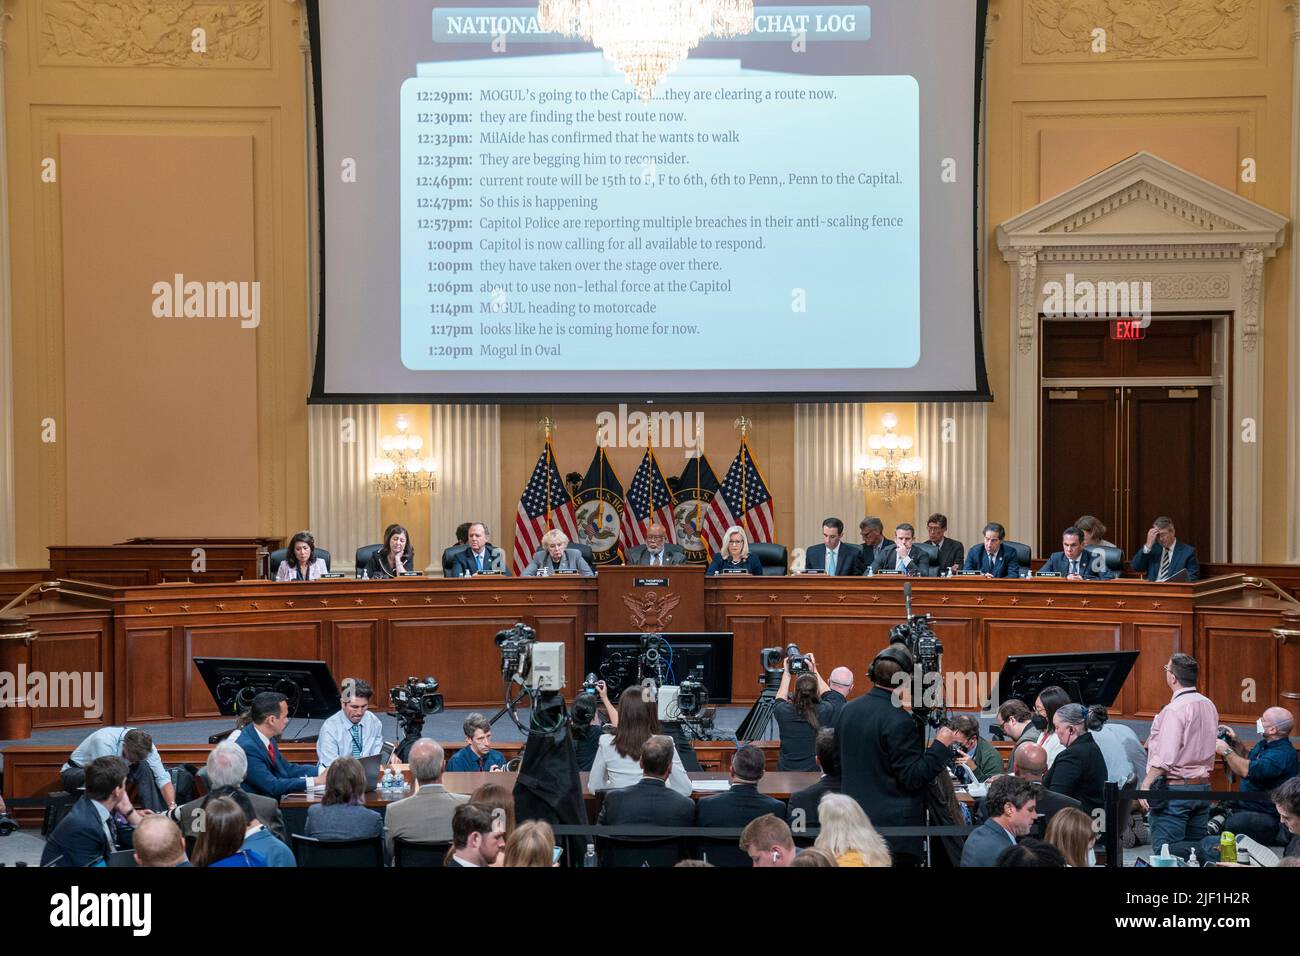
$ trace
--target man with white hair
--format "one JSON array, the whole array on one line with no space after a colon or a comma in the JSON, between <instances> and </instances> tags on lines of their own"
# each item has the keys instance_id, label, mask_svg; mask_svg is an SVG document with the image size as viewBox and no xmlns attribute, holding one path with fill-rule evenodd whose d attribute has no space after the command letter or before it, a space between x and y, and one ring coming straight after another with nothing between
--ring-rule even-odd
<instances>
[{"instance_id":1,"label":"man with white hair","mask_svg":"<svg viewBox=\"0 0 1300 956\"><path fill-rule=\"evenodd\" d=\"M247 771L247 756L239 745L226 741L215 747L208 755L205 768L209 790L207 795L178 807L168 815L178 823L184 837L194 839L202 829L202 808L208 800L230 795L238 789L248 799L258 820L280 841L287 843L283 818L276 799L240 790Z\"/></svg>"},{"instance_id":2,"label":"man with white hair","mask_svg":"<svg viewBox=\"0 0 1300 956\"><path fill-rule=\"evenodd\" d=\"M1292 836L1282 826L1276 805L1267 795L1288 780L1300 775L1296 749L1289 739L1294 723L1293 714L1282 707L1269 707L1256 721L1256 731L1262 735L1249 751L1232 729L1222 725L1218 727L1219 737L1216 741L1216 752L1222 758L1227 769L1240 780L1242 792L1259 792L1264 799L1230 804L1232 811L1222 824L1221 831L1246 835L1265 846L1284 846ZM1218 845L1219 837L1211 834L1202 841L1208 855Z\"/></svg>"},{"instance_id":3,"label":"man with white hair","mask_svg":"<svg viewBox=\"0 0 1300 956\"><path fill-rule=\"evenodd\" d=\"M821 702L829 705L830 716L825 726L833 726L835 719L846 702L854 687L854 676L851 668L840 666L833 669L827 682L828 690L822 693Z\"/></svg>"},{"instance_id":4,"label":"man with white hair","mask_svg":"<svg viewBox=\"0 0 1300 956\"><path fill-rule=\"evenodd\" d=\"M457 807L468 802L468 795L448 792L441 782L444 766L444 750L439 743L429 738L420 738L411 748L408 758L416 789L412 795L389 805L385 813L384 838L390 855L395 837L408 842L450 842L453 838L452 820Z\"/></svg>"}]
</instances>

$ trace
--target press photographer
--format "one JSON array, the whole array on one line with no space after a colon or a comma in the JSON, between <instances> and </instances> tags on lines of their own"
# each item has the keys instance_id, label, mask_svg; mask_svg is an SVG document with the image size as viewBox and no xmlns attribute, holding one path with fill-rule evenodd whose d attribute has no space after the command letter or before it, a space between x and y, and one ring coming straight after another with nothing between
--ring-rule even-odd
<instances>
[{"instance_id":1,"label":"press photographer","mask_svg":"<svg viewBox=\"0 0 1300 956\"><path fill-rule=\"evenodd\" d=\"M895 704L896 675L905 680L914 672L915 663L911 654L900 644L891 644L876 655L867 674L874 686L867 694L845 704L835 724L835 739L842 776L842 792L856 799L876 827L919 827L926 824L926 793L933 781L943 773L950 760L954 733L949 727L940 727L927 747L921 721ZM924 855L924 838L918 837L888 837L888 841L896 866L920 866Z\"/></svg>"},{"instance_id":2,"label":"press photographer","mask_svg":"<svg viewBox=\"0 0 1300 956\"><path fill-rule=\"evenodd\" d=\"M821 699L830 689L817 670L814 656L801 654L796 644L787 645L782 674L773 713L778 726L780 739L779 772L816 772L816 737L819 729L832 724L836 715L834 703Z\"/></svg>"},{"instance_id":3,"label":"press photographer","mask_svg":"<svg viewBox=\"0 0 1300 956\"><path fill-rule=\"evenodd\" d=\"M1283 846L1292 836L1283 828L1276 805L1267 795L1287 780L1300 775L1297 753L1289 738L1294 722L1293 715L1284 708L1271 707L1256 721L1256 731L1262 735L1248 751L1244 742L1227 726L1219 725L1215 752L1222 757L1228 770L1241 781L1240 790L1244 792L1259 792L1264 799L1231 803L1229 815L1202 842L1202 859L1217 860L1221 833L1244 834L1264 846Z\"/></svg>"}]
</instances>

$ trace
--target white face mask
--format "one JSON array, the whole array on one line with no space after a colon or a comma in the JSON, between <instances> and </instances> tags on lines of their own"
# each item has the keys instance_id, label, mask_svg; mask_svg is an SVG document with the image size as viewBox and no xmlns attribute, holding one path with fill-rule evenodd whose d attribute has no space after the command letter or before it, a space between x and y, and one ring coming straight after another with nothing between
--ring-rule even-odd
<instances>
[{"instance_id":1,"label":"white face mask","mask_svg":"<svg viewBox=\"0 0 1300 956\"><path fill-rule=\"evenodd\" d=\"M1090 847L1087 856L1087 865L1090 867L1095 867L1096 863L1095 850Z\"/></svg>"},{"instance_id":2,"label":"white face mask","mask_svg":"<svg viewBox=\"0 0 1300 956\"><path fill-rule=\"evenodd\" d=\"M1256 724L1256 730L1258 734L1262 735L1265 733L1265 729L1261 719L1257 719Z\"/></svg>"}]
</instances>

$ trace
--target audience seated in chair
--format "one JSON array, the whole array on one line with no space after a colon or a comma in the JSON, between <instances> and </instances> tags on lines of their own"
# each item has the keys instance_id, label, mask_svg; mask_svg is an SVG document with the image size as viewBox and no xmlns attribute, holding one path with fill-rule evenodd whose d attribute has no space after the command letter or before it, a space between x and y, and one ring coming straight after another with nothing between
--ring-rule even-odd
<instances>
[{"instance_id":1,"label":"audience seated in chair","mask_svg":"<svg viewBox=\"0 0 1300 956\"><path fill-rule=\"evenodd\" d=\"M672 770L675 751L672 739L664 735L655 735L648 738L640 748L640 765L644 776L635 785L606 791L598 819L598 824L613 826L638 825L690 828L695 822L696 806L690 797L676 792L667 786L667 780ZM602 866L673 866L680 856L680 841L674 837L635 839L615 837L597 840Z\"/></svg>"},{"instance_id":2,"label":"audience seated in chair","mask_svg":"<svg viewBox=\"0 0 1300 956\"><path fill-rule=\"evenodd\" d=\"M416 786L413 794L388 806L384 816L386 850L391 856L394 838L416 843L450 842L453 838L452 821L456 808L470 801L466 795L448 792L441 782L444 763L444 751L439 743L429 738L420 738L411 748L407 759Z\"/></svg>"}]
</instances>

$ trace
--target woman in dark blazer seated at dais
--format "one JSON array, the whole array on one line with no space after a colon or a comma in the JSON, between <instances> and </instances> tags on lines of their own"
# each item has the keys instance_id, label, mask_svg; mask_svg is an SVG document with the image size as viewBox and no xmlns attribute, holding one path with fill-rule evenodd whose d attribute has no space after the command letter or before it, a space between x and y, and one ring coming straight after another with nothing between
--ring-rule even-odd
<instances>
[{"instance_id":1,"label":"woman in dark blazer seated at dais","mask_svg":"<svg viewBox=\"0 0 1300 956\"><path fill-rule=\"evenodd\" d=\"M407 530L399 524L391 524L385 529L383 546L367 562L365 572L369 578L390 578L413 570L414 551Z\"/></svg>"},{"instance_id":2,"label":"woman in dark blazer seated at dais","mask_svg":"<svg viewBox=\"0 0 1300 956\"><path fill-rule=\"evenodd\" d=\"M747 571L751 575L763 575L762 566L758 556L750 554L747 536L744 530L738 526L731 526L723 536L724 549L715 555L706 572L707 575L715 575L725 572Z\"/></svg>"}]
</instances>

